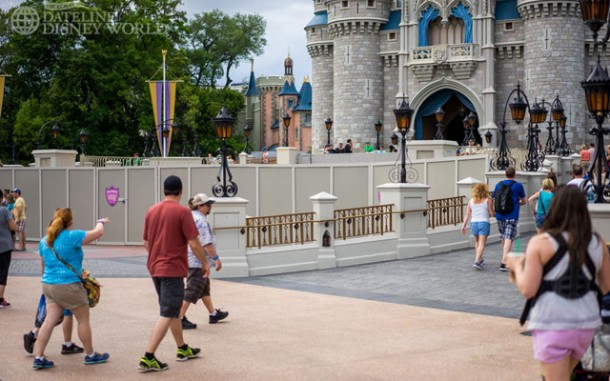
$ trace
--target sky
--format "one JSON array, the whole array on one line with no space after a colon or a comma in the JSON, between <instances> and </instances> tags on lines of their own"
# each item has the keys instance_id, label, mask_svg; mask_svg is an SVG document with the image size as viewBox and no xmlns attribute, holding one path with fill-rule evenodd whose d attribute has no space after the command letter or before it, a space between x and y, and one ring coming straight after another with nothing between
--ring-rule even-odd
<instances>
[{"instance_id":1,"label":"sky","mask_svg":"<svg viewBox=\"0 0 610 381\"><path fill-rule=\"evenodd\" d=\"M271 75L284 75L283 63L289 52L294 62L293 72L297 85L300 86L305 76L311 77L311 59L306 48L306 36L304 28L313 16L313 0L182 0L183 8L187 13L187 17L191 18L196 14L218 9L230 15L237 13L258 14L264 17L267 24L266 33L267 44L262 55L254 58L254 69L256 76ZM249 62L242 62L239 67L231 70L230 76L236 84L249 78L251 66ZM20 4L23 0L0 0L0 8L7 10ZM224 78L219 83L224 84Z\"/></svg>"}]
</instances>

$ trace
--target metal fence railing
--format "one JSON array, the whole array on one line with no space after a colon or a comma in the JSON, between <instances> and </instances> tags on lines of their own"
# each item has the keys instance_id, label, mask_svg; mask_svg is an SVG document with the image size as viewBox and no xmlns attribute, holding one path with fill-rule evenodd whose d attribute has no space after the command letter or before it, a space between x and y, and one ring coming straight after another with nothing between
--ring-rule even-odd
<instances>
[{"instance_id":1,"label":"metal fence railing","mask_svg":"<svg viewBox=\"0 0 610 381\"><path fill-rule=\"evenodd\" d=\"M257 247L282 245L291 244L301 244L314 241L314 212L307 212L301 213L269 216L251 217L246 218L246 248Z\"/></svg>"},{"instance_id":2,"label":"metal fence railing","mask_svg":"<svg viewBox=\"0 0 610 381\"><path fill-rule=\"evenodd\" d=\"M428 228L434 228L439 226L456 225L463 222L464 215L465 197L462 196L432 200L428 200L426 205L427 223Z\"/></svg>"},{"instance_id":3,"label":"metal fence railing","mask_svg":"<svg viewBox=\"0 0 610 381\"><path fill-rule=\"evenodd\" d=\"M382 234L393 231L392 218L392 205L380 205L345 209L338 209L334 211L334 239L340 238L344 239L375 234Z\"/></svg>"}]
</instances>

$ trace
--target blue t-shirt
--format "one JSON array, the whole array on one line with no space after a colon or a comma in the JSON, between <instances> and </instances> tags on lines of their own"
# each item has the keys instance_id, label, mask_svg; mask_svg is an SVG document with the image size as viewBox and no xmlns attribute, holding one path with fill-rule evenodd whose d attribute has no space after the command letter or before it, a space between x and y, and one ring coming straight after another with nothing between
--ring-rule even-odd
<instances>
[{"instance_id":1,"label":"blue t-shirt","mask_svg":"<svg viewBox=\"0 0 610 381\"><path fill-rule=\"evenodd\" d=\"M547 215L549 211L550 203L553 196L553 192L544 190L541 190L538 199L536 214L543 215Z\"/></svg>"},{"instance_id":2,"label":"blue t-shirt","mask_svg":"<svg viewBox=\"0 0 610 381\"><path fill-rule=\"evenodd\" d=\"M63 263L59 261L47 243L46 235L40 242L39 247L39 255L44 259L44 270L41 282L48 284L69 284L81 282L79 277ZM83 230L62 230L56 238L53 246L58 255L66 262L73 266L78 275L82 273L82 266L83 256L82 243L87 232Z\"/></svg>"},{"instance_id":3,"label":"blue t-shirt","mask_svg":"<svg viewBox=\"0 0 610 381\"><path fill-rule=\"evenodd\" d=\"M519 220L519 212L520 208L519 199L525 198L525 193L524 188L522 184L513 180L503 180L497 184L494 191L494 195L499 191L501 182L508 185L509 181L514 181L511 187L511 192L514 206L513 210L509 213L505 214L496 211L496 220Z\"/></svg>"}]
</instances>

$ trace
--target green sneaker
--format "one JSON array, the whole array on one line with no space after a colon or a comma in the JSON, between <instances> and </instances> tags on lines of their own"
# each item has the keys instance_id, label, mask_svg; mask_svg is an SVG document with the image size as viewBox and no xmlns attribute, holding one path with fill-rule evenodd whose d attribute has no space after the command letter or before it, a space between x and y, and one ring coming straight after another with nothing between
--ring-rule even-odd
<instances>
[{"instance_id":1,"label":"green sneaker","mask_svg":"<svg viewBox=\"0 0 610 381\"><path fill-rule=\"evenodd\" d=\"M151 358L153 359L149 359L145 356L142 356L139 365L138 369L143 372L154 371L163 371L168 369L168 364L160 362L156 357Z\"/></svg>"},{"instance_id":2,"label":"green sneaker","mask_svg":"<svg viewBox=\"0 0 610 381\"><path fill-rule=\"evenodd\" d=\"M202 351L198 348L191 348L188 344L186 349L178 348L177 353L177 361L187 361L187 360L199 357L199 353Z\"/></svg>"}]
</instances>

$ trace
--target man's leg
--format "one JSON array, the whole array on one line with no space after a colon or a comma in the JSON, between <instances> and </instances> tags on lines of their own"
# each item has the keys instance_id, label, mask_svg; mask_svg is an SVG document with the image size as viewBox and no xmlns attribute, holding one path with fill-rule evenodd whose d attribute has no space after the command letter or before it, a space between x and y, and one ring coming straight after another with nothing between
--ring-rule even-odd
<instances>
[{"instance_id":1,"label":"man's leg","mask_svg":"<svg viewBox=\"0 0 610 381\"><path fill-rule=\"evenodd\" d=\"M201 298L201 299L209 314L212 315L215 311L211 297L211 296L208 295Z\"/></svg>"},{"instance_id":2,"label":"man's leg","mask_svg":"<svg viewBox=\"0 0 610 381\"><path fill-rule=\"evenodd\" d=\"M62 325L63 336L64 338L64 342L68 343L72 341L73 322L73 318L72 315L66 315L65 310L64 313L64 317Z\"/></svg>"},{"instance_id":3,"label":"man's leg","mask_svg":"<svg viewBox=\"0 0 610 381\"><path fill-rule=\"evenodd\" d=\"M507 239L503 239L502 242L503 254L502 259L502 263L505 264L507 260L509 252L511 251L512 241L512 240Z\"/></svg>"},{"instance_id":4,"label":"man's leg","mask_svg":"<svg viewBox=\"0 0 610 381\"><path fill-rule=\"evenodd\" d=\"M146 352L154 354L160 343L166 335L172 321L173 320L179 321L177 319L160 316L155 324L153 328L151 337L146 348Z\"/></svg>"}]
</instances>

